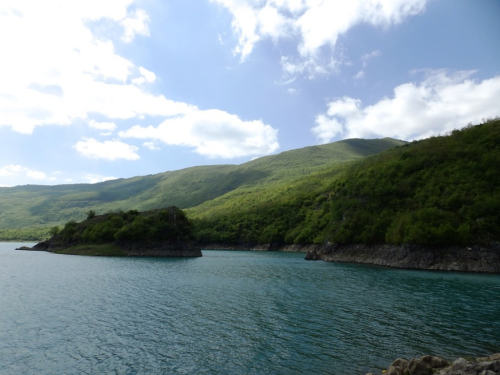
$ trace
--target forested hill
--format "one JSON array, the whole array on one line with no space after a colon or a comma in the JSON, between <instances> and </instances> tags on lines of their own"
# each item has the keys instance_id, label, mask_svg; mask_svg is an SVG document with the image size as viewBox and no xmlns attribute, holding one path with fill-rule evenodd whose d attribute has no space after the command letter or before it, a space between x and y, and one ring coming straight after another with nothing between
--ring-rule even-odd
<instances>
[{"instance_id":1,"label":"forested hill","mask_svg":"<svg viewBox=\"0 0 500 375\"><path fill-rule=\"evenodd\" d=\"M405 143L394 139L386 138L372 140L352 139L319 146L313 146L260 158L241 165L221 165L196 167L153 175L116 180L95 184L81 184L50 186L31 185L7 188L0 188L0 238L7 239L5 229L31 228L24 234L32 232L32 228L41 228L35 233L42 234L51 226L63 224L71 220L81 221L89 210L95 210L98 214L121 210L127 211L131 209L143 211L171 206L183 208L192 207L234 191L261 189L292 181L326 167L359 159ZM11 239L31 239L27 235L17 236L10 231Z\"/></svg>"},{"instance_id":2,"label":"forested hill","mask_svg":"<svg viewBox=\"0 0 500 375\"><path fill-rule=\"evenodd\" d=\"M390 243L395 244L408 243L428 245L452 245L489 244L500 241L500 119L495 119L479 125L453 131L450 135L435 137L395 148L346 166L330 167L305 178L257 192L221 197L187 211L194 220L198 239L203 242L301 244L330 242L344 244L360 243L371 244Z\"/></svg>"}]
</instances>

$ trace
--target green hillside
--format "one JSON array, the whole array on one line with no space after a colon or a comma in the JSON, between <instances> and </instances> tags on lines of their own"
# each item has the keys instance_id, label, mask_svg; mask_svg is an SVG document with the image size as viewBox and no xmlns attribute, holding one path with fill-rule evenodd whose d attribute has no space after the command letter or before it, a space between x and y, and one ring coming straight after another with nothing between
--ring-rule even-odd
<instances>
[{"instance_id":1,"label":"green hillside","mask_svg":"<svg viewBox=\"0 0 500 375\"><path fill-rule=\"evenodd\" d=\"M37 239L47 232L47 228L56 225L61 225L71 220L83 220L86 212L91 209L100 214L112 211L136 209L142 211L171 206L183 208L193 207L228 194L237 194L263 190L267 188L290 182L326 167L360 159L364 157L405 143L394 139L385 138L373 140L351 139L325 145L308 147L260 158L240 165L221 165L196 167L154 175L109 181L96 184L79 184L52 186L31 185L8 188L0 188L0 239Z\"/></svg>"},{"instance_id":2,"label":"green hillside","mask_svg":"<svg viewBox=\"0 0 500 375\"><path fill-rule=\"evenodd\" d=\"M453 131L450 135L431 138L392 149L357 162L326 168L307 177L260 191L235 192L188 210L189 216L195 219L195 225L199 240L206 242L257 243L322 243L327 241L337 243L410 243L431 245L482 244L500 240L500 120L496 119L483 124Z\"/></svg>"}]
</instances>

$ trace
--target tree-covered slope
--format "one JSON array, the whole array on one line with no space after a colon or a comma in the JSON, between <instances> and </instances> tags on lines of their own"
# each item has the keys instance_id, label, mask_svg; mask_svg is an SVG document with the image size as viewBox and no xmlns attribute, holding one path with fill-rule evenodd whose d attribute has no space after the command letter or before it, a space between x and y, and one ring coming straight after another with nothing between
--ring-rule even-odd
<instances>
[{"instance_id":1,"label":"tree-covered slope","mask_svg":"<svg viewBox=\"0 0 500 375\"><path fill-rule=\"evenodd\" d=\"M194 218L199 239L208 242L306 243L322 243L326 241L338 243L412 243L432 245L486 243L500 240L500 120L496 119L483 124L453 131L449 136L435 137L395 148L348 165L327 168L300 180L283 184L265 192L236 195L224 202L224 211L215 206L200 210L212 201L190 211Z\"/></svg>"},{"instance_id":2,"label":"tree-covered slope","mask_svg":"<svg viewBox=\"0 0 500 375\"><path fill-rule=\"evenodd\" d=\"M21 238L15 233L25 233L22 238L30 238L29 233L36 237L43 229L23 231L19 228L45 228L55 225L60 225L72 220L82 220L89 209L102 213L111 211L136 209L141 211L170 206L185 208L196 206L232 192L257 190L289 182L330 165L356 160L404 143L400 141L387 138L374 140L351 139L325 145L308 147L260 158L241 165L221 165L196 167L154 175L109 181L96 184L79 184L52 186L42 186L32 185L7 188L0 188L0 238Z\"/></svg>"}]
</instances>

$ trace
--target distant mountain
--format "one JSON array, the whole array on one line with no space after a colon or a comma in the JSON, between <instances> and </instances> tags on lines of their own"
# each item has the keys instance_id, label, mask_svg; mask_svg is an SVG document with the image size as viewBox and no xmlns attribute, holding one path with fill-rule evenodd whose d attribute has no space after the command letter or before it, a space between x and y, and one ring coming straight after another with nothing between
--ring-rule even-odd
<instances>
[{"instance_id":1,"label":"distant mountain","mask_svg":"<svg viewBox=\"0 0 500 375\"><path fill-rule=\"evenodd\" d=\"M112 211L133 209L142 211L171 206L186 208L194 207L217 198L223 197L229 193L247 192L257 191L293 181L330 166L338 165L372 155L406 143L395 139L385 138L371 140L351 139L318 146L307 147L261 158L239 165L200 166L153 175L108 181L95 184L76 184L51 186L31 185L6 188L0 188L0 238L8 238L1 235L7 229L32 228L45 228L66 223L71 220L84 220L87 211L94 210L100 214ZM36 233L41 233L46 229L41 229Z\"/></svg>"}]
</instances>

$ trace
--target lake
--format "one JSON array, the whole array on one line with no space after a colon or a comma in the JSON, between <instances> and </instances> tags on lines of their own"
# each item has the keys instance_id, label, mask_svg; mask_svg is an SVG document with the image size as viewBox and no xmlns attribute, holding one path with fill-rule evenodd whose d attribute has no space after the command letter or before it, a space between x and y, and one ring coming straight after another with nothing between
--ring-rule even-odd
<instances>
[{"instance_id":1,"label":"lake","mask_svg":"<svg viewBox=\"0 0 500 375\"><path fill-rule=\"evenodd\" d=\"M399 270L361 265L304 261L304 254L268 252L230 251L203 251L202 258L114 258L61 255L42 252L13 251L21 243L0 243L0 374L9 374L361 374L384 367L398 357L411 357L433 354L453 359L459 356L480 356L500 351L500 275L473 274Z\"/></svg>"}]
</instances>

